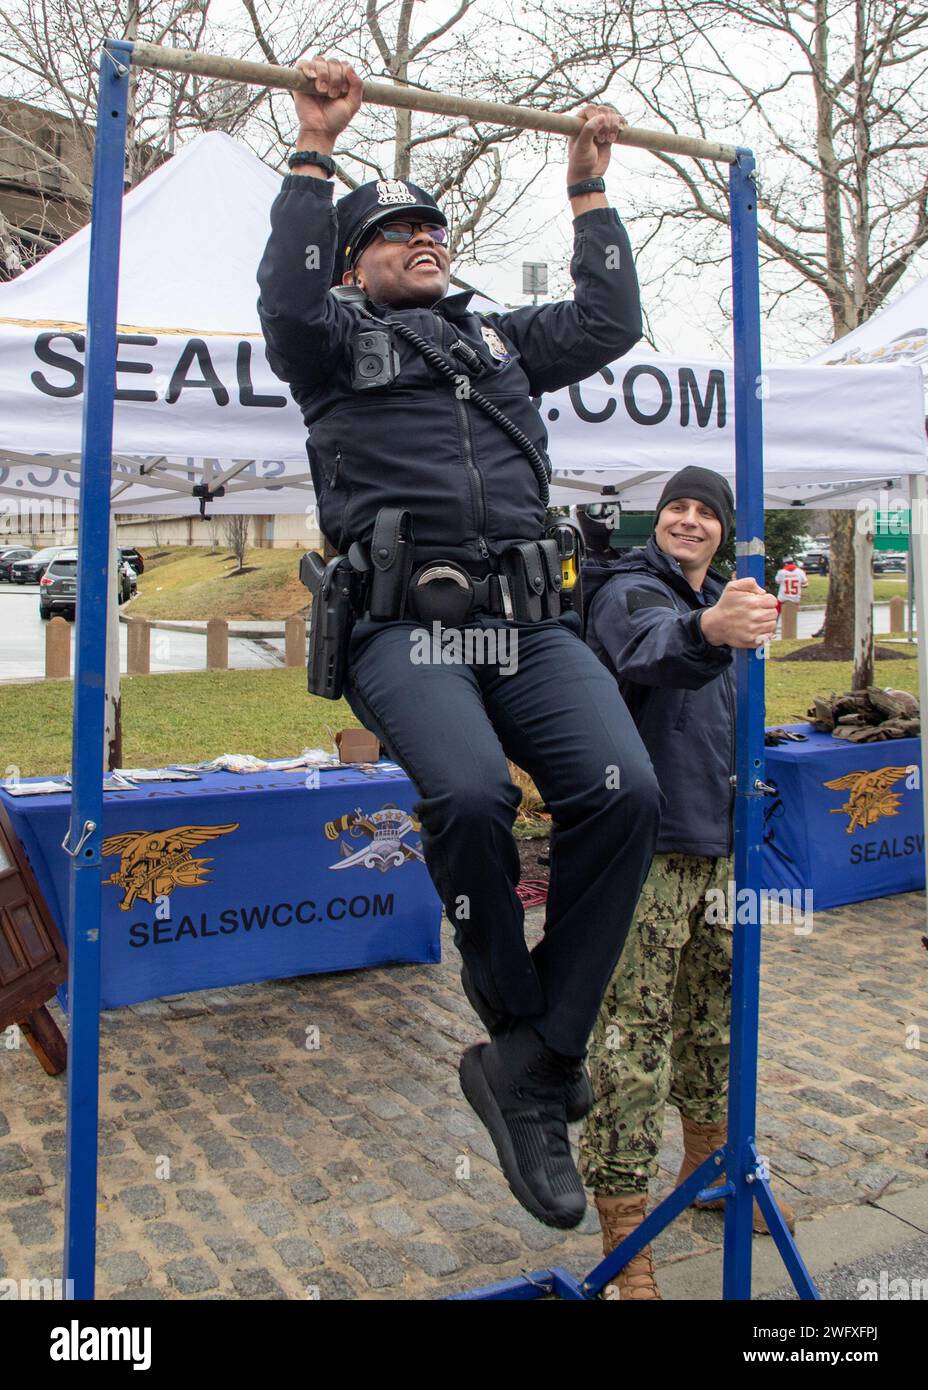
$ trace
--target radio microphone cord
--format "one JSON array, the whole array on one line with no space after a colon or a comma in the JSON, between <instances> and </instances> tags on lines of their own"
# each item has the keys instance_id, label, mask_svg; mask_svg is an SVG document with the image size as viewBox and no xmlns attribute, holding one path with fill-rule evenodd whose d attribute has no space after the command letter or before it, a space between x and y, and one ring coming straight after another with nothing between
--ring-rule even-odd
<instances>
[{"instance_id":1,"label":"radio microphone cord","mask_svg":"<svg viewBox=\"0 0 928 1390\"><path fill-rule=\"evenodd\" d=\"M470 384L467 397L505 432L526 456L536 476L542 502L547 508L549 501L550 464L522 430L489 400ZM457 388L461 376L436 348L407 325L396 321L382 321L367 313L365 317L406 339L432 367ZM482 366L479 356L466 344L456 340L449 348L471 366L476 362Z\"/></svg>"}]
</instances>

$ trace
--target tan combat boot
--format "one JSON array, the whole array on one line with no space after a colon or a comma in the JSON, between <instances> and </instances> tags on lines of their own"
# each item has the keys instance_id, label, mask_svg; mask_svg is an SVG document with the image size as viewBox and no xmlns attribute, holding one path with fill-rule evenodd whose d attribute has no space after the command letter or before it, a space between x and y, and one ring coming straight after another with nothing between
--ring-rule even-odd
<instances>
[{"instance_id":1,"label":"tan combat boot","mask_svg":"<svg viewBox=\"0 0 928 1390\"><path fill-rule=\"evenodd\" d=\"M646 1214L647 1194L631 1194L615 1197L596 1194L595 1201L602 1229L604 1255L608 1255L641 1224ZM661 1294L655 1281L651 1246L647 1245L629 1261L606 1286L603 1292L603 1297L623 1300L661 1300Z\"/></svg>"},{"instance_id":2,"label":"tan combat boot","mask_svg":"<svg viewBox=\"0 0 928 1390\"><path fill-rule=\"evenodd\" d=\"M702 1124L681 1116L684 1141L684 1156L676 1183L677 1188L716 1150L724 1147L727 1136L727 1121L716 1124ZM769 1234L767 1222L754 1201L752 1216L753 1229L756 1233ZM778 1201L777 1205L790 1232L795 1233L795 1212L786 1202ZM696 1202L692 1205L702 1210L724 1210L725 1198ZM706 1186L719 1187L726 1179L721 1174L715 1181Z\"/></svg>"}]
</instances>

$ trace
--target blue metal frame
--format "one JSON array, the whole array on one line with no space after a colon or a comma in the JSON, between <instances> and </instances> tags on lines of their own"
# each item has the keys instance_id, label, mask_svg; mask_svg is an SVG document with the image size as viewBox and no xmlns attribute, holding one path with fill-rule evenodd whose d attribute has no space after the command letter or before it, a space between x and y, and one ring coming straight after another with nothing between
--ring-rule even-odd
<instances>
[{"instance_id":1,"label":"blue metal frame","mask_svg":"<svg viewBox=\"0 0 928 1390\"><path fill-rule=\"evenodd\" d=\"M73 1298L94 1297L98 1104L102 795L110 500L119 254L131 42L107 40L101 53L91 227L86 385L83 418L71 840L77 839L70 878L69 1045L65 1235L65 1278L73 1281ZM542 1270L459 1296L464 1300L592 1299L636 1253L688 1206L700 1190L722 1171L726 1174L723 1298L751 1299L752 1202L756 1198L794 1285L803 1299L819 1297L772 1197L765 1168L754 1146L759 991L762 812L764 761L764 665L755 652L737 652L737 725L735 823L736 904L747 888L750 924L735 923L727 1142L581 1282L561 1268ZM763 522L762 391L757 223L753 154L742 148L729 174L733 281L738 576L764 581Z\"/></svg>"},{"instance_id":2,"label":"blue metal frame","mask_svg":"<svg viewBox=\"0 0 928 1390\"><path fill-rule=\"evenodd\" d=\"M78 542L78 585L72 750L72 803L69 842L73 845L69 892L69 1057L67 1093L64 1275L77 1299L91 1299L94 1293L98 1117L100 950L106 638L113 417L116 361L116 324L130 43L109 40L101 54L94 163L88 297L86 382L83 410Z\"/></svg>"}]
</instances>

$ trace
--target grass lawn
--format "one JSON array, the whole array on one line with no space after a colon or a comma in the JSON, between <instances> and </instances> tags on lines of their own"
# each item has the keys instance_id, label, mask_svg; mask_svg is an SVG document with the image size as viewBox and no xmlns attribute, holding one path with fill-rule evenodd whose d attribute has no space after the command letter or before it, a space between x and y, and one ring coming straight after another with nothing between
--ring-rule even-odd
<instances>
[{"instance_id":1,"label":"grass lawn","mask_svg":"<svg viewBox=\"0 0 928 1390\"><path fill-rule=\"evenodd\" d=\"M204 547L170 547L151 559L146 555L146 567L138 582L139 595L122 610L129 616L166 619L205 619L213 618L282 620L306 607L310 597L297 578L300 549L247 549L244 562L247 572L236 574L237 562L227 547L212 551Z\"/></svg>"},{"instance_id":2,"label":"grass lawn","mask_svg":"<svg viewBox=\"0 0 928 1390\"><path fill-rule=\"evenodd\" d=\"M294 755L304 747L333 747L335 731L358 724L347 703L327 701L307 694L305 669L274 670L186 673L122 678L123 758L124 766L159 766L169 762L198 760L227 752L244 752L266 757ZM57 681L0 685L0 775L6 776L8 767L18 767L22 776L62 773L71 766L72 683Z\"/></svg>"},{"instance_id":3,"label":"grass lawn","mask_svg":"<svg viewBox=\"0 0 928 1390\"><path fill-rule=\"evenodd\" d=\"M122 677L124 760L126 766L157 766L168 762L197 760L227 752L244 752L266 757L294 755L305 746L332 747L336 730L358 724L346 702L335 703L309 696L302 668ZM72 683L55 681L0 685L0 776L10 776L8 769L17 768L22 776L62 773L71 766ZM767 724L801 722L814 694L849 689L851 663L771 662L767 665ZM908 659L876 664L876 683L917 693L916 648L900 647ZM802 640L771 644L772 658L808 644Z\"/></svg>"},{"instance_id":4,"label":"grass lawn","mask_svg":"<svg viewBox=\"0 0 928 1390\"><path fill-rule=\"evenodd\" d=\"M766 725L802 722L814 695L850 690L852 662L784 662L769 660L766 673ZM903 690L918 695L917 648L910 643L897 648L907 656L905 660L875 661L875 684ZM770 644L770 657L775 658L809 645L808 638L788 641L778 641Z\"/></svg>"},{"instance_id":5,"label":"grass lawn","mask_svg":"<svg viewBox=\"0 0 928 1390\"><path fill-rule=\"evenodd\" d=\"M894 575L890 576L874 576L874 602L887 602L891 599L898 596L905 598L907 594L907 581L905 575ZM829 581L828 576L816 575L809 575L807 588L803 591L803 606L824 605L827 599L828 585Z\"/></svg>"}]
</instances>

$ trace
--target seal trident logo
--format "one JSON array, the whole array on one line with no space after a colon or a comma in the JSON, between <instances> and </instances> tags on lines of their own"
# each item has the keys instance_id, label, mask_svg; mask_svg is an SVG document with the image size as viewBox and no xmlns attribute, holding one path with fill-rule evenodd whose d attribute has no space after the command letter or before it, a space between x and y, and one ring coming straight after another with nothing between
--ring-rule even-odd
<instances>
[{"instance_id":1,"label":"seal trident logo","mask_svg":"<svg viewBox=\"0 0 928 1390\"><path fill-rule=\"evenodd\" d=\"M101 845L103 856L121 855L120 867L103 883L119 885L125 892L119 906L122 911L129 911L137 899L150 903L179 887L200 886L208 880L210 858L193 858L190 851L201 844L238 829L238 823L213 826L181 826L158 832L147 831L117 835L106 838Z\"/></svg>"}]
</instances>

